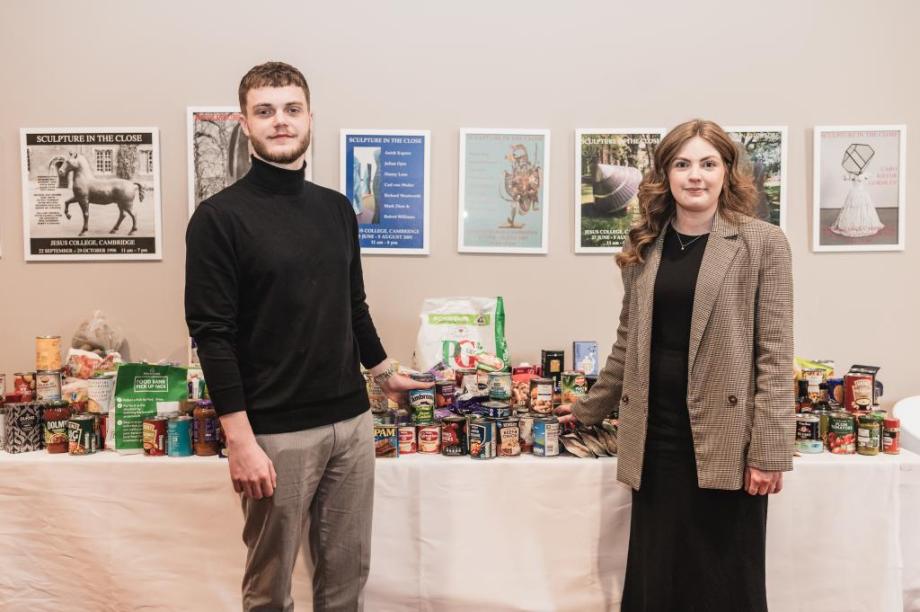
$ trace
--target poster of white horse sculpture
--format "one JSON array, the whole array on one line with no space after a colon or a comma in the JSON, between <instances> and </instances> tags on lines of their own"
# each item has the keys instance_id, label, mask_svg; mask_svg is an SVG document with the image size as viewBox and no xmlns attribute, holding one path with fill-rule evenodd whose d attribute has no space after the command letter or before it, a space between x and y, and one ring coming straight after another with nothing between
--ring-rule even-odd
<instances>
[{"instance_id":1,"label":"poster of white horse sculpture","mask_svg":"<svg viewBox=\"0 0 920 612\"><path fill-rule=\"evenodd\" d=\"M157 128L23 128L21 132L24 254L27 261L146 260L162 260L159 141Z\"/></svg>"}]
</instances>

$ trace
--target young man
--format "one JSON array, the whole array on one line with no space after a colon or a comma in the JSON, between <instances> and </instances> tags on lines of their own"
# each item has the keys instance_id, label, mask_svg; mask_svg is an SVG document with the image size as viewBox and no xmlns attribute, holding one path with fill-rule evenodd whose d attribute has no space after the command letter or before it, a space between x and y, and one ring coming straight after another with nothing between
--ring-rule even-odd
<instances>
[{"instance_id":1,"label":"young man","mask_svg":"<svg viewBox=\"0 0 920 612\"><path fill-rule=\"evenodd\" d=\"M301 72L288 64L272 62L253 67L240 82L241 125L253 150L252 170L238 182L200 204L188 225L185 306L190 335L196 340L204 374L228 442L230 475L235 490L241 494L245 523L243 533L248 552L242 587L244 610L292 610L291 577L299 547L309 550L314 564L314 610L359 610L369 567L374 468L372 421L359 360L392 399L420 384L392 370L366 305L356 218L350 202L340 194L304 180L305 154L310 142L312 120L308 85Z\"/></svg>"}]
</instances>

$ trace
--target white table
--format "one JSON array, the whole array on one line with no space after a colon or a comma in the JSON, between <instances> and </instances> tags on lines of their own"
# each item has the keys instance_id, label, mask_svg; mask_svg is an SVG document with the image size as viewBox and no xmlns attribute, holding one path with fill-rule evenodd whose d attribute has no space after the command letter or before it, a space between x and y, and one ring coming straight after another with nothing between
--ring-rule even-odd
<instances>
[{"instance_id":1,"label":"white table","mask_svg":"<svg viewBox=\"0 0 920 612\"><path fill-rule=\"evenodd\" d=\"M625 565L630 503L630 491L615 481L616 460L545 459L526 457L479 462L464 458L413 456L378 461L371 576L366 591L367 611L434 610L617 610ZM0 454L0 610L240 610L239 584L245 551L240 539L241 513L229 483L226 464L216 458L153 458L105 453L80 458L36 452L19 455ZM920 514L920 457L906 451L901 456L851 457L823 455L798 458L782 494L770 499L768 534L768 595L771 611L920 610L920 530L912 531ZM309 609L309 570L299 563L294 587L298 610Z\"/></svg>"}]
</instances>

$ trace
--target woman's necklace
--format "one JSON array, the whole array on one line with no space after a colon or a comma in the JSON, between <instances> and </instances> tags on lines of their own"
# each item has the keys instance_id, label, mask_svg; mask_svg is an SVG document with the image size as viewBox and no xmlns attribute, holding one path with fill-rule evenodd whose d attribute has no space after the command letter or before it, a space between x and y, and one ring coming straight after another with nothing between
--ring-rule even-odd
<instances>
[{"instance_id":1,"label":"woman's necklace","mask_svg":"<svg viewBox=\"0 0 920 612\"><path fill-rule=\"evenodd\" d=\"M672 219L671 226L677 238L681 248L681 251L685 251L687 247L688 247L701 238L707 234L702 234L695 237L686 243L685 244L681 238L681 234L677 231Z\"/></svg>"}]
</instances>

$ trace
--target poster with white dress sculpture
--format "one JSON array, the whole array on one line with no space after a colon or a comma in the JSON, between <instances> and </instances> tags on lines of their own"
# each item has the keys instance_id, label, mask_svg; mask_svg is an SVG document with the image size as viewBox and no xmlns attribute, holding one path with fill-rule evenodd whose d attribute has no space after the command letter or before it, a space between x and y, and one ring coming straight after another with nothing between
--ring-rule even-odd
<instances>
[{"instance_id":1,"label":"poster with white dress sculpture","mask_svg":"<svg viewBox=\"0 0 920 612\"><path fill-rule=\"evenodd\" d=\"M814 131L813 250L817 252L838 251L899 251L905 249L906 219L906 125L862 125L858 126L817 126Z\"/></svg>"}]
</instances>

